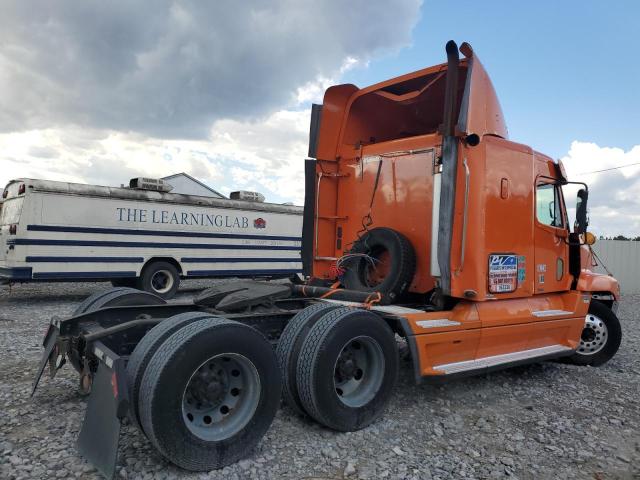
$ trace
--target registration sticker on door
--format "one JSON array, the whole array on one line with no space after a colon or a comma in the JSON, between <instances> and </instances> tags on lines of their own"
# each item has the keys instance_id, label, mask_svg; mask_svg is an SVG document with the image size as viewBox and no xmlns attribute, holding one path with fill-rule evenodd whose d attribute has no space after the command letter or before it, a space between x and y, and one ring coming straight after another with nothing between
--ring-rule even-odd
<instances>
[{"instance_id":1,"label":"registration sticker on door","mask_svg":"<svg viewBox=\"0 0 640 480\"><path fill-rule=\"evenodd\" d=\"M508 254L493 254L489 256L489 271L488 275L489 285L489 292L494 293L508 293L516 290L518 278L518 260L516 255Z\"/></svg>"}]
</instances>

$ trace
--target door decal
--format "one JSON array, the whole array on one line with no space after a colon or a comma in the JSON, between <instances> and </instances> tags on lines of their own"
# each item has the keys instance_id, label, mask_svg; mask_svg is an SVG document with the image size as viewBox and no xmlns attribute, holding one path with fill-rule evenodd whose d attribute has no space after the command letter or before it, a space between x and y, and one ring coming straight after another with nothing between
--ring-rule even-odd
<instances>
[{"instance_id":1,"label":"door decal","mask_svg":"<svg viewBox=\"0 0 640 480\"><path fill-rule=\"evenodd\" d=\"M512 254L491 254L489 257L489 293L508 293L516 290L518 279L518 259L516 255Z\"/></svg>"}]
</instances>

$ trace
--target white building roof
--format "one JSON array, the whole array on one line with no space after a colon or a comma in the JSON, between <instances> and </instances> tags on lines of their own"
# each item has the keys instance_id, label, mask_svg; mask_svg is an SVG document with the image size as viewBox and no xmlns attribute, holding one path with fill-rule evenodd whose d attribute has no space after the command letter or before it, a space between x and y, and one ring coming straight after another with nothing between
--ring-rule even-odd
<instances>
[{"instance_id":1,"label":"white building roof","mask_svg":"<svg viewBox=\"0 0 640 480\"><path fill-rule=\"evenodd\" d=\"M174 187L171 193L177 193L190 195L209 196L216 198L226 198L225 196L202 182L183 172L182 172L161 178Z\"/></svg>"}]
</instances>

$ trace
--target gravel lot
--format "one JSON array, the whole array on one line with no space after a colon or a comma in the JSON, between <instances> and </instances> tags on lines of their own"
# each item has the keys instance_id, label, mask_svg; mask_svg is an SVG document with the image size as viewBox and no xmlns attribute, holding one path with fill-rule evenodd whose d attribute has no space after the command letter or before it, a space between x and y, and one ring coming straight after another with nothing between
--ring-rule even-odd
<instances>
[{"instance_id":1,"label":"gravel lot","mask_svg":"<svg viewBox=\"0 0 640 480\"><path fill-rule=\"evenodd\" d=\"M118 473L121 478L197 478L218 479L271 478L311 479L382 478L445 479L450 478L589 479L640 478L640 296L625 296L619 310L623 328L623 343L617 356L601 368L579 367L557 363L538 364L436 386L414 386L409 364L403 365L399 385L383 419L356 433L335 433L295 416L284 406L258 448L245 460L224 469L206 474L186 473L165 462L132 425L123 427ZM0 478L98 478L96 471L76 454L75 442L84 414L84 400L75 392L77 380L72 367L65 367L54 381L44 378L34 399L29 398L31 380L41 353L41 340L51 315L67 316L78 302L95 291L110 287L106 284L57 284L0 286ZM177 299L186 300L203 283L188 283Z\"/></svg>"}]
</instances>

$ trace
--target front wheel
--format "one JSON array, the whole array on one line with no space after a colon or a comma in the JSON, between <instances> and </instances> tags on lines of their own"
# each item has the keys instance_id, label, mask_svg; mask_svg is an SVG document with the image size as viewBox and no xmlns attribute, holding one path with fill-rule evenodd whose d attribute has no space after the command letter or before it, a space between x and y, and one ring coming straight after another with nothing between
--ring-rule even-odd
<instances>
[{"instance_id":1,"label":"front wheel","mask_svg":"<svg viewBox=\"0 0 640 480\"><path fill-rule=\"evenodd\" d=\"M600 366L605 363L613 357L619 349L622 335L620 323L616 315L607 307L603 304L597 301L592 301L585 319L585 324L581 335L580 342L575 354L568 358L568 362L580 365Z\"/></svg>"}]
</instances>

